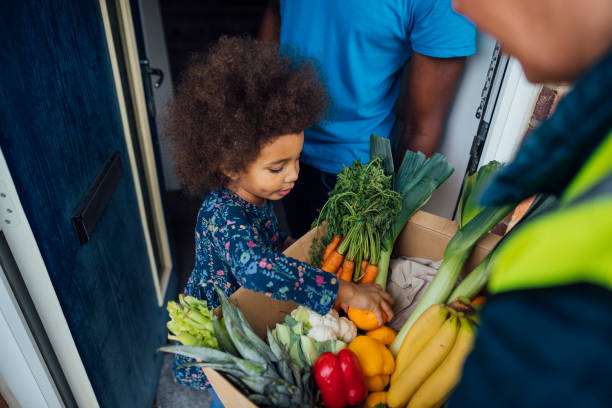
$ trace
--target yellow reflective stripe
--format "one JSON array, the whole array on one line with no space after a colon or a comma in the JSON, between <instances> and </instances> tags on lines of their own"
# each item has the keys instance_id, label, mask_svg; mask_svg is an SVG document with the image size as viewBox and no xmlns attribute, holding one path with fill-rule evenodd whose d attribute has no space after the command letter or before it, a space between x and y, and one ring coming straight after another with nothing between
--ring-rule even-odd
<instances>
[{"instance_id":1,"label":"yellow reflective stripe","mask_svg":"<svg viewBox=\"0 0 612 408\"><path fill-rule=\"evenodd\" d=\"M545 215L524 226L501 247L494 258L493 274L489 283L489 290L493 293L519 289L547 287L580 282L586 282L600 285L612 289L612 197L604 196Z\"/></svg>"},{"instance_id":2,"label":"yellow reflective stripe","mask_svg":"<svg viewBox=\"0 0 612 408\"><path fill-rule=\"evenodd\" d=\"M584 193L600 181L606 175L612 173L612 131L610 131L607 137L601 143L601 144L582 167L577 175L566 189L562 197L561 202L566 204Z\"/></svg>"}]
</instances>

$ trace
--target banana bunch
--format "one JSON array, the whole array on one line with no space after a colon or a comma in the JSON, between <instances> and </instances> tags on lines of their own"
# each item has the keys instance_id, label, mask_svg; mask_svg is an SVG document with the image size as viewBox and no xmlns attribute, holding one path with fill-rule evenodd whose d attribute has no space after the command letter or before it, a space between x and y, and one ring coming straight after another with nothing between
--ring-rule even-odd
<instances>
[{"instance_id":1,"label":"banana bunch","mask_svg":"<svg viewBox=\"0 0 612 408\"><path fill-rule=\"evenodd\" d=\"M396 369L392 375L386 403L392 408L398 407L421 408L437 407L441 406L460 379L463 363L473 346L475 334L475 311L468 299L460 298L447 305L443 304L434 304L423 313L410 329L398 353L396 361Z\"/></svg>"}]
</instances>

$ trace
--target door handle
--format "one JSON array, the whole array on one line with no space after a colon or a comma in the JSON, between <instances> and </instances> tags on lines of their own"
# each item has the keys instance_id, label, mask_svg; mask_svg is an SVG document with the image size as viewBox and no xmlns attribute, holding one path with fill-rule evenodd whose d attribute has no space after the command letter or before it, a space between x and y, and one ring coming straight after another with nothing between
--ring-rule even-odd
<instances>
[{"instance_id":1,"label":"door handle","mask_svg":"<svg viewBox=\"0 0 612 408\"><path fill-rule=\"evenodd\" d=\"M164 78L164 74L162 70L158 68L151 68L149 60L144 59L139 62L143 68L143 72L145 79L145 91L146 93L148 110L151 117L156 117L156 110L154 101L153 88L160 88L163 82ZM153 84L152 79L153 75L157 77L157 79Z\"/></svg>"},{"instance_id":2,"label":"door handle","mask_svg":"<svg viewBox=\"0 0 612 408\"><path fill-rule=\"evenodd\" d=\"M164 74L162 70L158 68L154 68L150 67L150 62L146 59L140 61L141 64L144 68L145 73L150 77L153 76L158 76L158 80L152 85L156 88L159 88L163 82L164 78Z\"/></svg>"}]
</instances>

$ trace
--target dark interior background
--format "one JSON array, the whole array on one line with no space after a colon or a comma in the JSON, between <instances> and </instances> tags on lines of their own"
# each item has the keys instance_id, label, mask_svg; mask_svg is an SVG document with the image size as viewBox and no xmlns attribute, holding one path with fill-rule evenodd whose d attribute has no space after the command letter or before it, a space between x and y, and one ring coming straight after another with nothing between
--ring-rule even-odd
<instances>
[{"instance_id":1,"label":"dark interior background","mask_svg":"<svg viewBox=\"0 0 612 408\"><path fill-rule=\"evenodd\" d=\"M160 0L160 4L171 70L175 82L181 78L181 74L188 63L192 54L204 52L222 35L246 35L255 36L267 4L269 0Z\"/></svg>"}]
</instances>

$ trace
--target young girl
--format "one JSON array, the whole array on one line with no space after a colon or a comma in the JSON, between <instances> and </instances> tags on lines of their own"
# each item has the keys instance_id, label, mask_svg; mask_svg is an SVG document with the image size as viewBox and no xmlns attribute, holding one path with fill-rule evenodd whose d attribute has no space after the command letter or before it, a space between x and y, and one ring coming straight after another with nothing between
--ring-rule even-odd
<instances>
[{"instance_id":1,"label":"young girl","mask_svg":"<svg viewBox=\"0 0 612 408\"><path fill-rule=\"evenodd\" d=\"M222 38L205 57L194 61L177 89L171 109L168 132L174 144L177 176L192 193L208 192L199 212L195 232L196 256L194 269L183 292L206 300L211 309L220 304L213 288L216 284L229 296L241 286L283 300L290 300L311 308L320 314L326 314L337 300L341 306L372 310L382 322L382 311L392 318L391 299L378 285L361 285L340 281L333 275L294 259L285 257L282 252L293 240L280 230L270 201L282 198L291 192L299 173L299 158L303 143L303 130L319 121L327 109L327 94L312 63L280 55L278 47L243 38ZM176 381L202 389L210 387L198 367L175 369ZM175 367L187 360L177 357Z\"/></svg>"}]
</instances>

